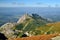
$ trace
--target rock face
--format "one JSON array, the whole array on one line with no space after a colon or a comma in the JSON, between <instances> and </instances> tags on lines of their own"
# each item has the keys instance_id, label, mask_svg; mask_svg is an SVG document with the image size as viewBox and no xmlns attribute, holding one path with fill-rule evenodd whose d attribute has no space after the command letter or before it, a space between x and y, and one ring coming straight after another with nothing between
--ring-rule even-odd
<instances>
[{"instance_id":1,"label":"rock face","mask_svg":"<svg viewBox=\"0 0 60 40\"><path fill-rule=\"evenodd\" d=\"M3 25L2 25L0 29L0 32L4 34L6 35L4 36L11 37L12 37L14 33L15 32L11 29L15 26L15 23L7 23Z\"/></svg>"},{"instance_id":2,"label":"rock face","mask_svg":"<svg viewBox=\"0 0 60 40\"><path fill-rule=\"evenodd\" d=\"M58 37L51 38L51 40L60 40L60 36L56 36Z\"/></svg>"}]
</instances>

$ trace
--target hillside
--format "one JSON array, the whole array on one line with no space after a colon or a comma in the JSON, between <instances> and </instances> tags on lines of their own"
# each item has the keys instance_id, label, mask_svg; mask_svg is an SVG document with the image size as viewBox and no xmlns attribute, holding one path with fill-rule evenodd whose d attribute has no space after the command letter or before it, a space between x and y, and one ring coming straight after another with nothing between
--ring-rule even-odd
<instances>
[{"instance_id":1,"label":"hillside","mask_svg":"<svg viewBox=\"0 0 60 40\"><path fill-rule=\"evenodd\" d=\"M43 31L43 34L51 34L56 33L60 33L60 22L56 22L54 23L49 23L44 26L39 27L41 28L35 29L38 30Z\"/></svg>"}]
</instances>

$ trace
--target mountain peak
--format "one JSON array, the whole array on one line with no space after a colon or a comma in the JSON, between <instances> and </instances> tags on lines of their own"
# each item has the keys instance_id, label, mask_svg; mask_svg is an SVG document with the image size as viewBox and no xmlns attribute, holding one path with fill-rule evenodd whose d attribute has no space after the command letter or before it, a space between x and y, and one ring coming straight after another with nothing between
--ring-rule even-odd
<instances>
[{"instance_id":1,"label":"mountain peak","mask_svg":"<svg viewBox=\"0 0 60 40\"><path fill-rule=\"evenodd\" d=\"M17 22L18 24L24 22L24 20L27 20L25 19L30 18L30 15L26 13L26 14L23 15Z\"/></svg>"},{"instance_id":2,"label":"mountain peak","mask_svg":"<svg viewBox=\"0 0 60 40\"><path fill-rule=\"evenodd\" d=\"M50 22L50 21L42 17L37 14L32 14L32 16L26 13L26 14L23 15L17 22L18 24L22 23L26 21L26 19L30 19L31 18L35 20L39 20L38 19L45 22Z\"/></svg>"}]
</instances>

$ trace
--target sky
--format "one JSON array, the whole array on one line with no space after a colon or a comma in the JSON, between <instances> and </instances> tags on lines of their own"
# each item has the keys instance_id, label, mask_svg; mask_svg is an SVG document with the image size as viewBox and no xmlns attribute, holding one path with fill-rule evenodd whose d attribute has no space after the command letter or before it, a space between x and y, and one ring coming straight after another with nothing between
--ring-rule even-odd
<instances>
[{"instance_id":1,"label":"sky","mask_svg":"<svg viewBox=\"0 0 60 40\"><path fill-rule=\"evenodd\" d=\"M60 7L60 0L0 0L0 7Z\"/></svg>"}]
</instances>

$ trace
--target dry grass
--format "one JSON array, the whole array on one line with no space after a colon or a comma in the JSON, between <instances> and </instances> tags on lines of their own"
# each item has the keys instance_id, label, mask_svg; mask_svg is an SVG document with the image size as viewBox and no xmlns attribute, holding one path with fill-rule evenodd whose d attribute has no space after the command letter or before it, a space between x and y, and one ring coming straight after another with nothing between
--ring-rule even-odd
<instances>
[{"instance_id":1,"label":"dry grass","mask_svg":"<svg viewBox=\"0 0 60 40\"><path fill-rule=\"evenodd\" d=\"M51 35L46 35L34 36L30 37L18 38L13 38L9 40L52 40L50 39L59 35L57 34L49 34Z\"/></svg>"}]
</instances>

